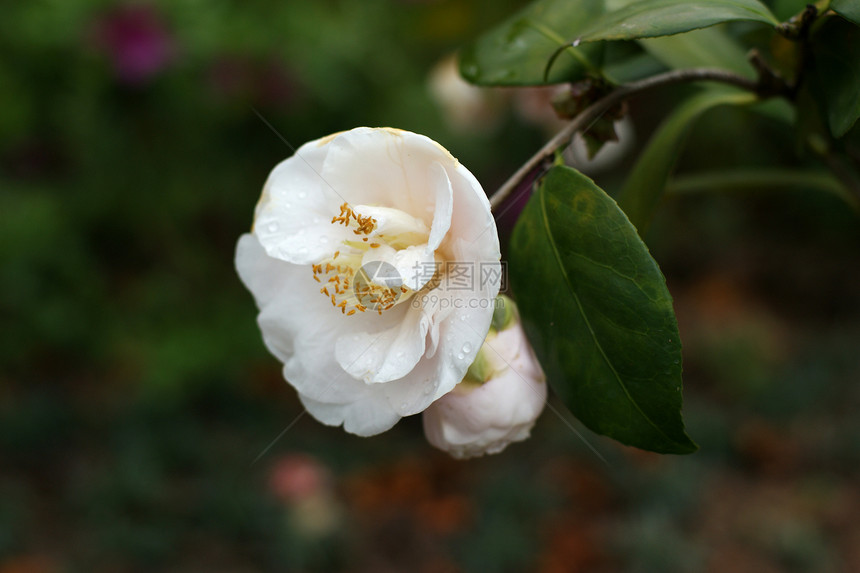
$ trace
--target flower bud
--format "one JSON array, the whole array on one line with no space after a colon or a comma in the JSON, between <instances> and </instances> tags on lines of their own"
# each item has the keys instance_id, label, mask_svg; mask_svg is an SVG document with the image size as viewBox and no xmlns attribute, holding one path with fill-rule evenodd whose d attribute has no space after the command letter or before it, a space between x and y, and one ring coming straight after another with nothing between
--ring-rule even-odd
<instances>
[{"instance_id":1,"label":"flower bud","mask_svg":"<svg viewBox=\"0 0 860 573\"><path fill-rule=\"evenodd\" d=\"M546 401L547 391L544 374L525 336L512 301L508 299L503 302L499 323L505 324L505 329L498 331L491 329L472 367L462 382L423 412L423 420L426 437L431 444L459 459L501 452L510 443L526 439Z\"/></svg>"}]
</instances>

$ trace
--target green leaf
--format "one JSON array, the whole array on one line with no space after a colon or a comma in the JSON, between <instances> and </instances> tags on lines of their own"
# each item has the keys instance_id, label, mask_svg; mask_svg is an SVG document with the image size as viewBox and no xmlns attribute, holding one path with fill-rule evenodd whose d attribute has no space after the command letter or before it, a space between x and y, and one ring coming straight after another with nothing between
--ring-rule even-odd
<instances>
[{"instance_id":1,"label":"green leaf","mask_svg":"<svg viewBox=\"0 0 860 573\"><path fill-rule=\"evenodd\" d=\"M700 67L719 68L735 72L749 78L755 78L755 70L749 62L744 47L736 40L721 29L712 27L664 37L642 39L638 41L645 51L670 68L677 69Z\"/></svg>"},{"instance_id":2,"label":"green leaf","mask_svg":"<svg viewBox=\"0 0 860 573\"><path fill-rule=\"evenodd\" d=\"M779 22L766 6L757 0L639 0L616 10L606 13L578 36L572 36L582 42L589 42L601 40L624 40L672 35L735 20L752 20L776 26Z\"/></svg>"},{"instance_id":3,"label":"green leaf","mask_svg":"<svg viewBox=\"0 0 860 573\"><path fill-rule=\"evenodd\" d=\"M665 189L669 177L689 131L694 121L704 112L719 105L730 104L740 105L755 102L756 98L753 94L725 88L712 88L695 95L678 107L674 111L660 126L637 161L618 197L618 204L627 215L640 234L644 236Z\"/></svg>"},{"instance_id":4,"label":"green leaf","mask_svg":"<svg viewBox=\"0 0 860 573\"><path fill-rule=\"evenodd\" d=\"M860 202L832 173L825 171L766 167L750 168L738 168L699 172L676 177L669 182L666 191L667 195L688 195L718 191L737 193L764 191L781 192L792 189L827 193L840 198L860 213Z\"/></svg>"},{"instance_id":5,"label":"green leaf","mask_svg":"<svg viewBox=\"0 0 860 573\"><path fill-rule=\"evenodd\" d=\"M838 138L848 132L860 116L860 34L855 26L839 18L831 18L823 24L813 37L811 42L814 60L810 79L812 92L822 107L832 134Z\"/></svg>"},{"instance_id":6,"label":"green leaf","mask_svg":"<svg viewBox=\"0 0 860 573\"><path fill-rule=\"evenodd\" d=\"M856 0L833 0L830 5L830 8L848 20L860 26L860 3Z\"/></svg>"},{"instance_id":7,"label":"green leaf","mask_svg":"<svg viewBox=\"0 0 860 573\"><path fill-rule=\"evenodd\" d=\"M643 49L663 64L673 69L681 69L701 67L719 68L732 71L750 79L755 78L756 74L746 55L745 48L721 27L712 27L670 36L637 40ZM794 108L787 100L780 98L771 98L753 106L756 112L786 124L792 124L794 120Z\"/></svg>"},{"instance_id":8,"label":"green leaf","mask_svg":"<svg viewBox=\"0 0 860 573\"><path fill-rule=\"evenodd\" d=\"M463 77L472 83L480 85L505 85L509 86L538 85L575 81L582 78L588 70L596 70L601 58L602 46L596 45L567 49L557 59L546 82L544 76L547 62L558 49L568 43L568 39L582 30L592 21L604 12L604 0L537 0L465 48L460 55L460 70Z\"/></svg>"},{"instance_id":9,"label":"green leaf","mask_svg":"<svg viewBox=\"0 0 860 573\"><path fill-rule=\"evenodd\" d=\"M514 229L510 257L511 279L524 327L552 387L572 412L590 429L629 445L656 452L684 454L698 449L686 434L681 416L681 346L671 298L660 270L629 221L613 201L587 177L568 167L555 165L541 181Z\"/></svg>"},{"instance_id":10,"label":"green leaf","mask_svg":"<svg viewBox=\"0 0 860 573\"><path fill-rule=\"evenodd\" d=\"M777 18L781 21L787 20L805 10L807 5L811 0L772 0L769 4L771 10Z\"/></svg>"}]
</instances>

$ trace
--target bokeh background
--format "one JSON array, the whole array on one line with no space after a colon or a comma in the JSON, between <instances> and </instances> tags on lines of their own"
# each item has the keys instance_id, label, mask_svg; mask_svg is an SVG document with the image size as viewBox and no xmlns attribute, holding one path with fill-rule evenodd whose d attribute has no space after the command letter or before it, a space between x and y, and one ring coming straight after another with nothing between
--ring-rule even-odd
<instances>
[{"instance_id":1,"label":"bokeh background","mask_svg":"<svg viewBox=\"0 0 860 573\"><path fill-rule=\"evenodd\" d=\"M685 350L685 418L702 450L688 457L658 456L624 447L588 432L567 415L546 411L528 440L495 457L456 463L425 443L419 419L406 419L385 435L362 440L307 417L260 341L253 302L232 270L234 242L250 227L252 211L268 171L301 143L359 125L399 127L423 133L442 143L492 191L544 142L554 125L545 90L473 91L458 84L449 56L459 47L524 4L510 0L392 0L107 2L94 0L1 0L0 10L0 573L187 571L507 572L624 571L840 572L860 570L860 249L859 218L834 197L801 189L764 192L700 194L668 199L648 240L674 294ZM680 172L742 164L800 165L790 127L740 110L717 110L700 121L679 166ZM632 101L626 154L592 169L598 183L616 189L640 145L680 92L663 91ZM503 239L513 217L503 219Z\"/></svg>"}]
</instances>

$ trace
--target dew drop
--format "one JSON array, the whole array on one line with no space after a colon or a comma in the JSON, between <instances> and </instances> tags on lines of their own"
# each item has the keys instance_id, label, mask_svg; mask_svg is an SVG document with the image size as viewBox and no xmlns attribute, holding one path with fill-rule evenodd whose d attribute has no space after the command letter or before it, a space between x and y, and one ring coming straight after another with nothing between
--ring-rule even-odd
<instances>
[{"instance_id":1,"label":"dew drop","mask_svg":"<svg viewBox=\"0 0 860 573\"><path fill-rule=\"evenodd\" d=\"M467 353L468 354L471 350L472 348L470 344L469 343L465 343L461 349L463 353Z\"/></svg>"},{"instance_id":2,"label":"dew drop","mask_svg":"<svg viewBox=\"0 0 860 573\"><path fill-rule=\"evenodd\" d=\"M402 358L404 356L404 352L402 351L401 351L396 354L397 359L398 358Z\"/></svg>"},{"instance_id":3,"label":"dew drop","mask_svg":"<svg viewBox=\"0 0 860 573\"><path fill-rule=\"evenodd\" d=\"M462 314L464 315L460 315L460 320L466 322L464 321L468 320L468 315Z\"/></svg>"},{"instance_id":4,"label":"dew drop","mask_svg":"<svg viewBox=\"0 0 860 573\"><path fill-rule=\"evenodd\" d=\"M304 199L307 197L307 193L304 191L300 191L299 193L298 191L297 197L300 199Z\"/></svg>"},{"instance_id":5,"label":"dew drop","mask_svg":"<svg viewBox=\"0 0 860 573\"><path fill-rule=\"evenodd\" d=\"M283 206L283 207L287 209L291 208L291 203L287 202L285 202Z\"/></svg>"},{"instance_id":6,"label":"dew drop","mask_svg":"<svg viewBox=\"0 0 860 573\"><path fill-rule=\"evenodd\" d=\"M278 223L274 222L272 222L268 224L267 228L268 232L273 233L277 231L279 227Z\"/></svg>"},{"instance_id":7,"label":"dew drop","mask_svg":"<svg viewBox=\"0 0 860 573\"><path fill-rule=\"evenodd\" d=\"M458 359L463 360L465 357L466 356L462 353L459 353L457 356Z\"/></svg>"}]
</instances>

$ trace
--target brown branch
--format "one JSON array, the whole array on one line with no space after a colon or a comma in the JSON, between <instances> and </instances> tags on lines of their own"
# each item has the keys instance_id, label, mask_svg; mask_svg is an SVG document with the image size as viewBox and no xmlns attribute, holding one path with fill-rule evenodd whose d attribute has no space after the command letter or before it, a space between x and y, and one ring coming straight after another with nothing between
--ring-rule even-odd
<instances>
[{"instance_id":1,"label":"brown branch","mask_svg":"<svg viewBox=\"0 0 860 573\"><path fill-rule=\"evenodd\" d=\"M646 79L619 86L581 112L548 142L505 182L490 198L491 207L497 209L536 167L552 157L556 150L567 146L576 133L586 130L606 112L631 97L640 93L657 87L679 83L702 81L713 81L733 85L749 91L759 93L760 83L734 73L719 69L699 68L675 70L656 75Z\"/></svg>"}]
</instances>

